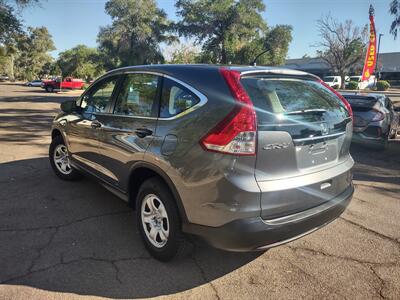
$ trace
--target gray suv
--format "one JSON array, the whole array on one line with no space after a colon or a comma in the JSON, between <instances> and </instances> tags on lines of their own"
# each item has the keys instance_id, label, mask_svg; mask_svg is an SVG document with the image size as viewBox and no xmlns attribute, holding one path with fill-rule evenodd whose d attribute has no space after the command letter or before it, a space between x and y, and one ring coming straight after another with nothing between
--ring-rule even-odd
<instances>
[{"instance_id":1,"label":"gray suv","mask_svg":"<svg viewBox=\"0 0 400 300\"><path fill-rule=\"evenodd\" d=\"M105 187L129 203L136 211L139 231L147 249L157 259L167 261L182 253L187 244L186 234L198 236L217 248L235 251L262 250L288 242L314 231L338 217L349 203L353 193L351 169L354 163L349 151L352 134L352 115L350 106L344 98L325 85L318 77L302 72L277 68L197 65L153 65L122 68L111 71L95 81L77 101L68 101L61 104L62 112L54 119L49 152L50 162L56 174L65 181L79 179L82 173L93 175Z\"/></svg>"}]
</instances>

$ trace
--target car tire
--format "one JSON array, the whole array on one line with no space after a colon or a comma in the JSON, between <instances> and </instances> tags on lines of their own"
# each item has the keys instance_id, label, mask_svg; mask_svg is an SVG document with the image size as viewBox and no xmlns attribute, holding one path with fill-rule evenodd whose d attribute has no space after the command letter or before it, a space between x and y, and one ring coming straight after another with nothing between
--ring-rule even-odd
<instances>
[{"instance_id":1,"label":"car tire","mask_svg":"<svg viewBox=\"0 0 400 300\"><path fill-rule=\"evenodd\" d=\"M32 87L32 84L28 84L28 87Z\"/></svg>"},{"instance_id":2,"label":"car tire","mask_svg":"<svg viewBox=\"0 0 400 300\"><path fill-rule=\"evenodd\" d=\"M67 148L62 137L63 136L56 136L52 141L49 148L49 159L53 170L58 177L64 180L70 181L74 181L79 179L82 177L81 173L71 166L69 162L69 156Z\"/></svg>"},{"instance_id":3,"label":"car tire","mask_svg":"<svg viewBox=\"0 0 400 300\"><path fill-rule=\"evenodd\" d=\"M395 139L396 137L396 128L390 127L389 130L389 138L391 139Z\"/></svg>"},{"instance_id":4,"label":"car tire","mask_svg":"<svg viewBox=\"0 0 400 300\"><path fill-rule=\"evenodd\" d=\"M136 205L137 225L142 239L148 251L155 259L165 262L187 255L191 245L184 234L181 229L181 220L176 203L169 189L163 181L158 178L154 177L145 181L141 186L138 193L136 201Z\"/></svg>"},{"instance_id":5,"label":"car tire","mask_svg":"<svg viewBox=\"0 0 400 300\"><path fill-rule=\"evenodd\" d=\"M52 92L54 91L54 88L51 86L46 86L46 91L51 93Z\"/></svg>"}]
</instances>

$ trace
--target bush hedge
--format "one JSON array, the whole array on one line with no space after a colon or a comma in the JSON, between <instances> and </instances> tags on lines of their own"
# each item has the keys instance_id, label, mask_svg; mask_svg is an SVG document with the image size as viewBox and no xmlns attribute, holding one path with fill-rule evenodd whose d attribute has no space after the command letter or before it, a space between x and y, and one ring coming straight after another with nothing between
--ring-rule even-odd
<instances>
[{"instance_id":1,"label":"bush hedge","mask_svg":"<svg viewBox=\"0 0 400 300\"><path fill-rule=\"evenodd\" d=\"M387 81L381 80L377 82L376 87L378 91L386 91L390 86L390 85Z\"/></svg>"},{"instance_id":2,"label":"bush hedge","mask_svg":"<svg viewBox=\"0 0 400 300\"><path fill-rule=\"evenodd\" d=\"M353 90L357 90L358 88L358 82L354 81L351 81L346 84L347 89Z\"/></svg>"}]
</instances>

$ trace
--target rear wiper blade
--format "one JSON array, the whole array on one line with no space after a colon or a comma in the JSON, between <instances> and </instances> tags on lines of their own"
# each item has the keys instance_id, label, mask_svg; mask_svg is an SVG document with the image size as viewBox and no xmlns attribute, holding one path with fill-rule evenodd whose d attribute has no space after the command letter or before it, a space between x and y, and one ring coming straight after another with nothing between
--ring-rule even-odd
<instances>
[{"instance_id":1,"label":"rear wiper blade","mask_svg":"<svg viewBox=\"0 0 400 300\"><path fill-rule=\"evenodd\" d=\"M286 115L299 114L314 112L317 113L323 113L327 111L324 109L306 109L304 110L300 110L283 113Z\"/></svg>"}]
</instances>

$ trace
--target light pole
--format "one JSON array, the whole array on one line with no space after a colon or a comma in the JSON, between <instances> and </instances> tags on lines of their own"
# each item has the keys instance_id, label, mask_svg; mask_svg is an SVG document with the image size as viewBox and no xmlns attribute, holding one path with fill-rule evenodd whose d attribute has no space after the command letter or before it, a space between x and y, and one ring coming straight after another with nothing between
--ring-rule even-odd
<instances>
[{"instance_id":1,"label":"light pole","mask_svg":"<svg viewBox=\"0 0 400 300\"><path fill-rule=\"evenodd\" d=\"M378 42L377 55L376 59L377 59L375 67L375 81L376 83L378 79L377 72L379 60L379 55L380 47L381 37L385 34L381 33L380 32Z\"/></svg>"}]
</instances>

